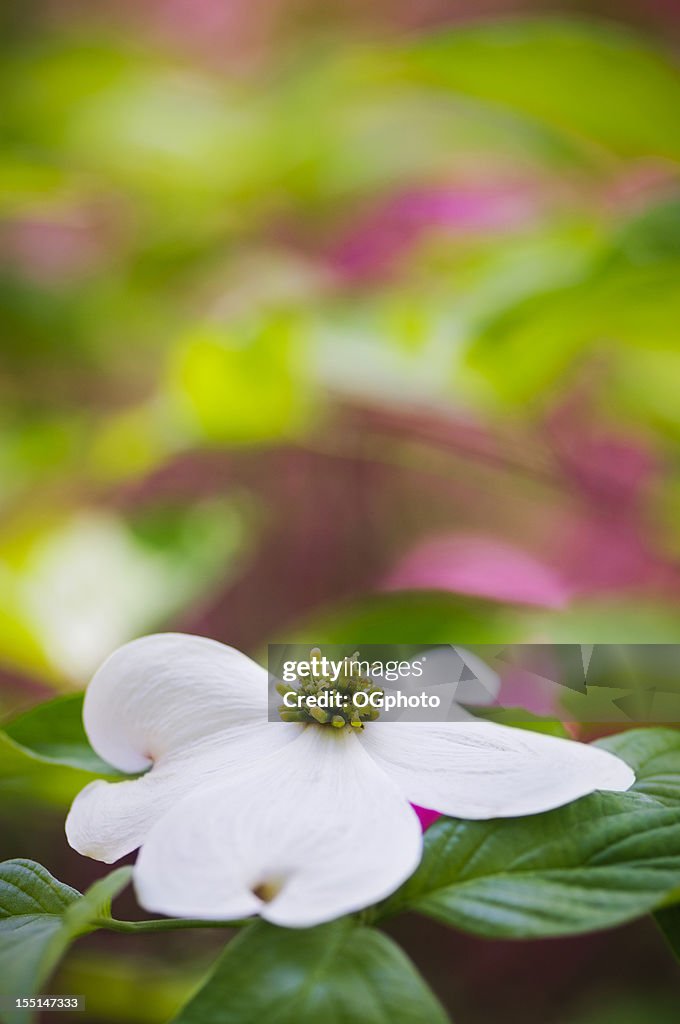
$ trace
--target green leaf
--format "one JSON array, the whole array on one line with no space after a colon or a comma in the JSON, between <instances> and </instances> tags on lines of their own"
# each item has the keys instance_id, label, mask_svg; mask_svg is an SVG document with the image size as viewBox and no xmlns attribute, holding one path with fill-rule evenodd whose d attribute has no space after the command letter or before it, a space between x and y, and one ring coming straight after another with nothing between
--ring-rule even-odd
<instances>
[{"instance_id":1,"label":"green leaf","mask_svg":"<svg viewBox=\"0 0 680 1024\"><path fill-rule=\"evenodd\" d=\"M641 793L596 793L557 810L525 818L484 821L460 821L443 817L426 832L424 858L414 876L387 903L385 911L416 910L464 930L488 937L531 938L575 934L614 926L654 910L677 887L680 877L680 807L663 807Z\"/></svg>"},{"instance_id":2,"label":"green leaf","mask_svg":"<svg viewBox=\"0 0 680 1024\"><path fill-rule=\"evenodd\" d=\"M98 757L89 745L82 726L82 694L76 694L42 704L14 720L0 732L0 795L7 800L24 800L29 799L60 806L68 805L82 788L96 778L116 779L123 777Z\"/></svg>"},{"instance_id":3,"label":"green leaf","mask_svg":"<svg viewBox=\"0 0 680 1024\"><path fill-rule=\"evenodd\" d=\"M631 730L597 741L597 745L601 746L625 760L636 772L635 790L653 798L660 803L676 807L680 806L680 731L670 728L641 728Z\"/></svg>"},{"instance_id":4,"label":"green leaf","mask_svg":"<svg viewBox=\"0 0 680 1024\"><path fill-rule=\"evenodd\" d=\"M305 930L288 930L257 921L228 945L203 989L184 1007L175 1020L175 1024L296 1024L348 1024L360 1021L364 1024L443 1024L448 1020L443 1009L405 954L384 934L345 918L332 923Z\"/></svg>"},{"instance_id":5,"label":"green leaf","mask_svg":"<svg viewBox=\"0 0 680 1024\"><path fill-rule=\"evenodd\" d=\"M527 635L541 636L545 642L560 644L574 644L589 643L601 645L660 644L680 644L680 618L674 608L659 602L652 604L639 600L604 600L600 599L581 602L558 612L540 610L527 622Z\"/></svg>"},{"instance_id":6,"label":"green leaf","mask_svg":"<svg viewBox=\"0 0 680 1024\"><path fill-rule=\"evenodd\" d=\"M44 867L30 860L15 859L0 863L0 995L32 995L39 991L72 941L92 928L96 919L109 917L111 900L128 884L131 868L121 868L95 883L85 895L55 879ZM29 1014L23 1011L11 1011L5 1019L18 1022L29 1019Z\"/></svg>"},{"instance_id":7,"label":"green leaf","mask_svg":"<svg viewBox=\"0 0 680 1024\"><path fill-rule=\"evenodd\" d=\"M4 995L29 995L35 993L56 964L69 941L63 927L64 913L81 898L77 891L57 881L42 866L27 860L11 860L0 865L0 992Z\"/></svg>"},{"instance_id":8,"label":"green leaf","mask_svg":"<svg viewBox=\"0 0 680 1024\"><path fill-rule=\"evenodd\" d=\"M5 729L5 733L13 740L39 758L100 775L110 776L117 774L114 769L100 758L91 747L85 733L82 721L83 693L58 698L37 706L14 720Z\"/></svg>"},{"instance_id":9,"label":"green leaf","mask_svg":"<svg viewBox=\"0 0 680 1024\"><path fill-rule=\"evenodd\" d=\"M551 18L488 22L431 36L409 48L405 55L405 70L410 80L421 81L509 109L547 125L570 138L582 139L627 157L651 155L680 159L680 122L676 116L680 103L680 76L668 57L623 28Z\"/></svg>"},{"instance_id":10,"label":"green leaf","mask_svg":"<svg viewBox=\"0 0 680 1024\"><path fill-rule=\"evenodd\" d=\"M369 597L354 604L332 609L299 626L288 640L299 638L303 642L313 639L315 643L347 643L349 637L352 644L385 642L397 638L401 644L427 645L453 642L462 644L485 643L508 643L522 639L521 612L496 602L431 591L406 591Z\"/></svg>"},{"instance_id":11,"label":"green leaf","mask_svg":"<svg viewBox=\"0 0 680 1024\"><path fill-rule=\"evenodd\" d=\"M552 401L551 389L559 388L566 370L585 352L598 345L611 352L613 360L622 365L621 380L614 380L612 394L619 401L640 406L639 397L628 378L631 366L640 367L649 359L648 348L655 360L662 359L665 373L673 376L673 384L677 389L677 356L673 326L680 311L680 299L676 286L679 268L677 260L651 266L599 268L582 280L514 301L483 324L465 359L470 370L488 381L501 399L509 403L525 403L530 399L544 404ZM667 411L665 403L656 418L678 423L677 407Z\"/></svg>"},{"instance_id":12,"label":"green leaf","mask_svg":"<svg viewBox=\"0 0 680 1024\"><path fill-rule=\"evenodd\" d=\"M54 805L60 807L68 806L80 790L89 782L99 776L67 766L60 766L54 762L39 757L20 745L15 743L4 733L0 731L0 798L5 805L14 802L36 801L42 804Z\"/></svg>"}]
</instances>

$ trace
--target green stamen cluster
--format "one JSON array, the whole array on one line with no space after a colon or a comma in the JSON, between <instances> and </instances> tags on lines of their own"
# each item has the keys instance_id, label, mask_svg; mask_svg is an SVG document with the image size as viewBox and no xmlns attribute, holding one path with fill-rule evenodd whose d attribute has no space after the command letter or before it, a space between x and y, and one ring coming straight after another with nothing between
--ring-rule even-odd
<instances>
[{"instance_id":1,"label":"green stamen cluster","mask_svg":"<svg viewBox=\"0 0 680 1024\"><path fill-rule=\"evenodd\" d=\"M295 694L295 698L288 701L295 706L281 704L278 709L281 720L288 722L297 722L330 726L337 729L349 728L362 730L366 721L377 720L380 711L362 698L358 707L353 700L358 693L368 696L375 695L382 699L384 691L362 675L358 667L358 653L344 659L343 666L337 678L333 678L330 672L324 673L320 668L304 679L298 678L295 686L280 682L276 688L280 695ZM312 660L321 658L321 652L317 647L310 652Z\"/></svg>"}]
</instances>

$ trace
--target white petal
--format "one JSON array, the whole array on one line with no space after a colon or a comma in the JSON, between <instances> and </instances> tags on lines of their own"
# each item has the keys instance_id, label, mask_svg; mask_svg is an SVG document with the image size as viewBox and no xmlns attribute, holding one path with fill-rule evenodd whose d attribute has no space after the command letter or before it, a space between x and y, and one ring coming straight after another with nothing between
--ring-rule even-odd
<instances>
[{"instance_id":1,"label":"white petal","mask_svg":"<svg viewBox=\"0 0 680 1024\"><path fill-rule=\"evenodd\" d=\"M361 738L364 747L401 788L407 798L415 804L456 817L476 819L529 815L560 806L598 789L623 791L631 787L635 777L633 771L619 758L593 746L487 722L474 721L436 724L374 722L366 728Z\"/></svg>"},{"instance_id":2,"label":"white petal","mask_svg":"<svg viewBox=\"0 0 680 1024\"><path fill-rule=\"evenodd\" d=\"M152 765L151 770L139 779L114 783L98 781L87 786L74 801L66 823L67 840L78 852L111 863L138 847L153 824L177 801L197 786L241 770L299 736L300 726L267 722L267 671L238 651L206 638L179 634L158 634L133 641L115 651L96 673L86 693L83 718L88 738L99 755L124 772L138 772Z\"/></svg>"},{"instance_id":3,"label":"white petal","mask_svg":"<svg viewBox=\"0 0 680 1024\"><path fill-rule=\"evenodd\" d=\"M81 854L108 863L112 863L139 847L154 824L179 800L196 789L212 785L219 779L229 779L299 736L302 727L297 724L267 723L258 726L248 725L240 731L234 728L183 751L163 757L149 772L137 779L111 783L100 780L87 785L75 798L66 821L66 833L69 844Z\"/></svg>"},{"instance_id":4,"label":"white petal","mask_svg":"<svg viewBox=\"0 0 680 1024\"><path fill-rule=\"evenodd\" d=\"M172 915L224 920L256 913L283 927L307 927L353 911L384 898L412 873L421 858L422 836L418 818L395 786L365 753L355 735L309 725L300 738L244 776L238 784L217 786L186 798L161 819L148 836L135 868L135 883L139 901L148 910ZM268 899L260 898L269 887Z\"/></svg>"},{"instance_id":5,"label":"white petal","mask_svg":"<svg viewBox=\"0 0 680 1024\"><path fill-rule=\"evenodd\" d=\"M248 721L265 721L267 716L267 671L240 652L205 637L168 633L147 636L121 646L106 660L95 674L86 691L83 714L85 729L92 746L103 759L124 772L140 772L169 752L183 749L206 736L223 730L233 724L241 725Z\"/></svg>"}]
</instances>

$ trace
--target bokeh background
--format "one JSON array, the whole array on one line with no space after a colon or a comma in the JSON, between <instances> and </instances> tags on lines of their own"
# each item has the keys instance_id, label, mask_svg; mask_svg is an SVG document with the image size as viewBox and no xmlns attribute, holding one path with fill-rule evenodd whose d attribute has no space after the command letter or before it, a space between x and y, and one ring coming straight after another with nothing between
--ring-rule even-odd
<instances>
[{"instance_id":1,"label":"bokeh background","mask_svg":"<svg viewBox=\"0 0 680 1024\"><path fill-rule=\"evenodd\" d=\"M3 4L1 224L0 505L0 716L83 686L100 660L122 641L161 627L206 633L261 657L268 642L677 642L680 637L680 82L674 63L680 10L673 0L596 0L580 2L413 0L316 3L306 0L148 0L144 3L30 0ZM450 933L434 924L405 919L392 927L458 1021L467 1024L671 1024L677 1019L678 975L650 922L582 940L494 944ZM87 994L91 1021L162 1023L200 980L217 950L215 935L181 933L159 937L94 936L78 944L52 987ZM63 835L64 800L58 786L23 786L20 802L0 780L0 857L30 856L81 889L102 870L68 850Z\"/></svg>"}]
</instances>

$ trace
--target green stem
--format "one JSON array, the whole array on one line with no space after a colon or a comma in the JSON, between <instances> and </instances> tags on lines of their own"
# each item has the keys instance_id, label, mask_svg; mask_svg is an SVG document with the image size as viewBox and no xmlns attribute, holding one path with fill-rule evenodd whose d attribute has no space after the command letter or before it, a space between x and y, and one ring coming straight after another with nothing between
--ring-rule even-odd
<instances>
[{"instance_id":1,"label":"green stem","mask_svg":"<svg viewBox=\"0 0 680 1024\"><path fill-rule=\"evenodd\" d=\"M158 932L183 929L210 928L240 928L253 922L254 918L226 921L217 921L193 919L174 919L170 918L136 921L123 921L111 918L98 918L91 922L92 927L123 933L135 933Z\"/></svg>"}]
</instances>

